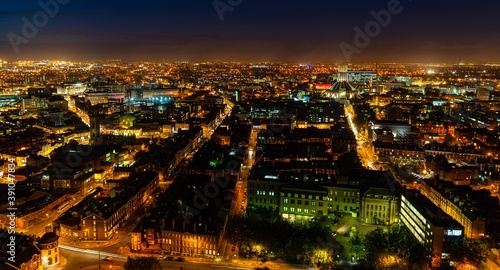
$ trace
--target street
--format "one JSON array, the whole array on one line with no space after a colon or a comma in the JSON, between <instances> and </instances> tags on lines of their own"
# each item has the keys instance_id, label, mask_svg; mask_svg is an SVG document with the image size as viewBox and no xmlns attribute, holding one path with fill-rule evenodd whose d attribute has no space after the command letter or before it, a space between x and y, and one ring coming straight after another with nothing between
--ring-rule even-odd
<instances>
[{"instance_id":1,"label":"street","mask_svg":"<svg viewBox=\"0 0 500 270\"><path fill-rule=\"evenodd\" d=\"M101 269L122 269L128 257L119 254L104 252L100 252L93 250L89 250L70 247L71 246L60 245L61 251L61 255L67 258L67 264L61 269L67 270L90 269L99 269L99 258L101 258L100 263ZM182 267L183 270L200 269L238 269L242 270L249 269L249 270L254 268L248 268L236 266L218 264L213 262L190 262L160 261L164 270L179 269ZM110 256L112 257L111 261L105 261L101 259L106 256Z\"/></svg>"},{"instance_id":2,"label":"street","mask_svg":"<svg viewBox=\"0 0 500 270\"><path fill-rule=\"evenodd\" d=\"M375 170L383 170L383 166L378 168L374 165L378 163L377 162L375 155L371 146L371 143L368 138L363 137L363 135L358 132L353 122L354 113L351 105L345 105L345 113L348 119L349 125L355 136L357 144L357 152L360 159L363 165L367 168Z\"/></svg>"}]
</instances>

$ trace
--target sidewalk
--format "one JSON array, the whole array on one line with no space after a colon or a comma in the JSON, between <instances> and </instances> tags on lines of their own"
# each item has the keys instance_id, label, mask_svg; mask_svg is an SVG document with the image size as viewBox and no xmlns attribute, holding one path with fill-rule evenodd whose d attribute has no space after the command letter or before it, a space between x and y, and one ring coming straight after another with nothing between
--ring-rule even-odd
<instances>
[{"instance_id":1,"label":"sidewalk","mask_svg":"<svg viewBox=\"0 0 500 270\"><path fill-rule=\"evenodd\" d=\"M49 270L61 270L66 266L67 262L67 258L62 256L60 256L60 263L58 265L46 268Z\"/></svg>"}]
</instances>

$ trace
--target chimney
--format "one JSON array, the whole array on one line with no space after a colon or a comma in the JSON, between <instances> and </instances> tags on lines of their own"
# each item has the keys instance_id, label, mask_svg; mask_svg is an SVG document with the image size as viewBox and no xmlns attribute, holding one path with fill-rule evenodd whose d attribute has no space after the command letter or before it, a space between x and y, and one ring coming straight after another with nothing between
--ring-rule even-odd
<instances>
[{"instance_id":1,"label":"chimney","mask_svg":"<svg viewBox=\"0 0 500 270\"><path fill-rule=\"evenodd\" d=\"M184 219L183 224L183 231L187 230L186 229L186 222Z\"/></svg>"},{"instance_id":2,"label":"chimney","mask_svg":"<svg viewBox=\"0 0 500 270\"><path fill-rule=\"evenodd\" d=\"M208 224L206 221L205 226L205 232L203 233L207 233L208 231Z\"/></svg>"},{"instance_id":3,"label":"chimney","mask_svg":"<svg viewBox=\"0 0 500 270\"><path fill-rule=\"evenodd\" d=\"M193 224L194 229L194 233L196 233L196 231L197 225L195 221Z\"/></svg>"},{"instance_id":4,"label":"chimney","mask_svg":"<svg viewBox=\"0 0 500 270\"><path fill-rule=\"evenodd\" d=\"M175 219L172 219L172 229L175 229Z\"/></svg>"}]
</instances>

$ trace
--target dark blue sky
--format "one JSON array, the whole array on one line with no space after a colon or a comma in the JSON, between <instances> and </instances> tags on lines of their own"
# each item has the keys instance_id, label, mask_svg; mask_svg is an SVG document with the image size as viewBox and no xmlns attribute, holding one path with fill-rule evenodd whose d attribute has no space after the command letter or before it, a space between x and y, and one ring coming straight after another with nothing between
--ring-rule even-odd
<instances>
[{"instance_id":1,"label":"dark blue sky","mask_svg":"<svg viewBox=\"0 0 500 270\"><path fill-rule=\"evenodd\" d=\"M388 0L244 0L231 11L225 12L222 22L213 5L214 0L144 0L140 1L112 0L63 0L70 2L59 6L59 11L45 26L41 26L37 35L23 41L28 43L19 45L17 54L8 38L9 32L22 36L23 16L32 21L33 14L42 10L35 0L2 0L0 11L0 58L11 60L18 59L145 59L188 60L277 60L310 62L317 61L332 62L345 60L338 44L342 42L354 45L354 27L363 27L373 19L369 11L387 9ZM457 62L460 57L466 62L500 62L500 35L496 34L500 26L499 14L500 1L491 0L481 1L401 0L402 12L393 16L390 24L381 30L360 53L352 55L352 62ZM232 0L217 0L225 4ZM52 0L40 0L47 3Z\"/></svg>"}]
</instances>

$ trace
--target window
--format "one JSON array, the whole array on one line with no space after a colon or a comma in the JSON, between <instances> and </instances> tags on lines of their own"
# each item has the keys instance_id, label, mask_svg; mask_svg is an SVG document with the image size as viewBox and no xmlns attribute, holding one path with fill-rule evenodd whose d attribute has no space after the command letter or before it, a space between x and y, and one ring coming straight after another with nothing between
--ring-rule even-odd
<instances>
[{"instance_id":1,"label":"window","mask_svg":"<svg viewBox=\"0 0 500 270\"><path fill-rule=\"evenodd\" d=\"M270 196L274 196L275 195L274 191L270 191L269 194Z\"/></svg>"},{"instance_id":2,"label":"window","mask_svg":"<svg viewBox=\"0 0 500 270\"><path fill-rule=\"evenodd\" d=\"M293 207L291 207L290 210L291 212L295 212L295 208Z\"/></svg>"},{"instance_id":3,"label":"window","mask_svg":"<svg viewBox=\"0 0 500 270\"><path fill-rule=\"evenodd\" d=\"M288 198L284 198L286 199L283 199L283 203L287 204L288 202Z\"/></svg>"},{"instance_id":4,"label":"window","mask_svg":"<svg viewBox=\"0 0 500 270\"><path fill-rule=\"evenodd\" d=\"M293 199L291 199L291 204L295 204L295 200Z\"/></svg>"},{"instance_id":5,"label":"window","mask_svg":"<svg viewBox=\"0 0 500 270\"><path fill-rule=\"evenodd\" d=\"M309 205L309 201L304 201L304 205Z\"/></svg>"},{"instance_id":6,"label":"window","mask_svg":"<svg viewBox=\"0 0 500 270\"><path fill-rule=\"evenodd\" d=\"M314 200L312 203L311 201L311 206L316 206L316 202Z\"/></svg>"},{"instance_id":7,"label":"window","mask_svg":"<svg viewBox=\"0 0 500 270\"><path fill-rule=\"evenodd\" d=\"M301 205L302 204L302 200L299 200L298 199L297 204Z\"/></svg>"},{"instance_id":8,"label":"window","mask_svg":"<svg viewBox=\"0 0 500 270\"><path fill-rule=\"evenodd\" d=\"M301 207L300 209L299 207L297 210L298 213L301 213L302 211Z\"/></svg>"},{"instance_id":9,"label":"window","mask_svg":"<svg viewBox=\"0 0 500 270\"><path fill-rule=\"evenodd\" d=\"M320 202L318 203L321 208L323 206L323 202Z\"/></svg>"}]
</instances>

